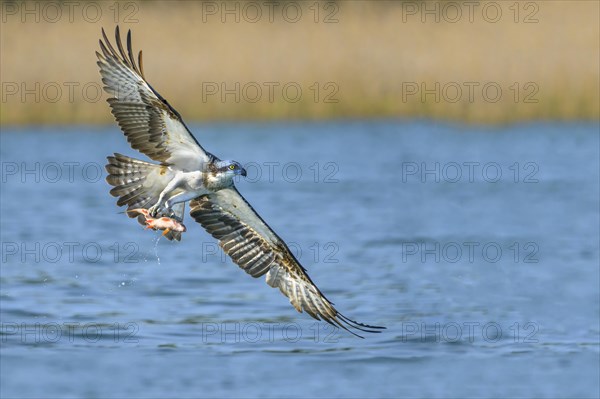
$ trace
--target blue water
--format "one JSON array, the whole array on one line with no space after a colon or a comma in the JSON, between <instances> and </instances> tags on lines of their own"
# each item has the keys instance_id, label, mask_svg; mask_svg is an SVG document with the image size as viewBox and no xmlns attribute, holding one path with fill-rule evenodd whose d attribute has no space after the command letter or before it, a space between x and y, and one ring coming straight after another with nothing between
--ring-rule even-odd
<instances>
[{"instance_id":1,"label":"blue water","mask_svg":"<svg viewBox=\"0 0 600 399\"><path fill-rule=\"evenodd\" d=\"M599 322L599 126L595 124L531 124L498 128L450 125L425 122L380 121L315 123L215 124L192 126L203 146L223 159L235 159L248 167L248 178L237 183L239 190L295 252L320 288L347 317L388 328L381 334L357 338L296 312L282 295L259 279L252 279L219 252L214 240L187 217L188 230L180 243L170 243L120 214L104 180L105 156L117 151L138 157L115 127L3 129L1 137L2 180L1 203L1 397L12 397L424 397L599 397Z\"/></svg>"}]
</instances>

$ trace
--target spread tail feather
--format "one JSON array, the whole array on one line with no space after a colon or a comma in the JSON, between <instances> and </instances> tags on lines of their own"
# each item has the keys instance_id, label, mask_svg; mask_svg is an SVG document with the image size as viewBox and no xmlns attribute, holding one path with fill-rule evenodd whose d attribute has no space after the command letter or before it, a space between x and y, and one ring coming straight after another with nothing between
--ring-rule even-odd
<instances>
[{"instance_id":1,"label":"spread tail feather","mask_svg":"<svg viewBox=\"0 0 600 399\"><path fill-rule=\"evenodd\" d=\"M125 156L116 152L113 156L107 157L108 163L105 167L108 173L106 180L113 187L110 191L111 196L118 197L117 204L119 206L127 205L127 210L138 208L149 208L157 202L160 194L169 182L174 176L175 172L164 165L150 163ZM179 241L181 238L181 233L172 231L165 235L169 240L175 239ZM175 209L177 217L183 218L183 209L179 207ZM145 219L141 214L138 220L141 224L145 225ZM134 218L138 215L127 215Z\"/></svg>"}]
</instances>

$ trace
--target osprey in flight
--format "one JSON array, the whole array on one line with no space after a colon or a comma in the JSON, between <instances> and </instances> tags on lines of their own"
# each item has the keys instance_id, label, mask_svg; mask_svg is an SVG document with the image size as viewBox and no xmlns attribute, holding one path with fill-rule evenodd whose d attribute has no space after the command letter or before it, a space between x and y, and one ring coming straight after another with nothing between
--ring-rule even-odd
<instances>
[{"instance_id":1,"label":"osprey in flight","mask_svg":"<svg viewBox=\"0 0 600 399\"><path fill-rule=\"evenodd\" d=\"M371 326L356 322L339 313L313 282L285 243L262 219L235 188L233 178L237 175L246 176L246 170L237 162L220 159L203 149L186 126L178 112L147 82L144 76L141 50L136 63L131 44L131 31L127 35L127 50L123 47L118 26L115 33L117 50L112 45L102 29L103 40L99 40L101 53L96 52L104 88L111 97L108 101L111 111L131 146L159 163L150 163L118 154L109 157L107 182L114 187L109 193L118 198L117 206L128 205L128 211L138 208L148 208L150 216L167 216L181 222L184 216L185 202L190 201L190 215L218 240L221 247L245 272L256 278L265 275L268 284L279 289L299 312L305 311L315 319L322 320L358 335L349 329L378 333L382 327ZM166 238L181 240L181 231L169 231ZM143 216L138 218L143 224Z\"/></svg>"}]
</instances>

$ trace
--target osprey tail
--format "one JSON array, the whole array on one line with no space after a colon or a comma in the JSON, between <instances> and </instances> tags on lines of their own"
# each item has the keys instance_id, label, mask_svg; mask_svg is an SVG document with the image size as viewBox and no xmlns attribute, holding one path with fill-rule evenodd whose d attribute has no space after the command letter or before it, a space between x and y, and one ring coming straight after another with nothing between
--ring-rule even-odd
<instances>
[{"instance_id":1,"label":"osprey tail","mask_svg":"<svg viewBox=\"0 0 600 399\"><path fill-rule=\"evenodd\" d=\"M160 194L171 180L174 178L176 172L164 165L150 163L125 156L121 154L115 153L114 156L107 157L108 163L105 167L108 173L106 180L113 187L110 192L111 196L118 197L117 204L119 206L127 205L127 209L144 208L146 209L157 203ZM182 221L183 219L184 206L174 206L175 216ZM170 240L174 239L180 240L181 236L180 232L171 231L165 236ZM141 216L137 218L141 224L145 225L145 218ZM127 215L131 217L136 217L136 215Z\"/></svg>"}]
</instances>

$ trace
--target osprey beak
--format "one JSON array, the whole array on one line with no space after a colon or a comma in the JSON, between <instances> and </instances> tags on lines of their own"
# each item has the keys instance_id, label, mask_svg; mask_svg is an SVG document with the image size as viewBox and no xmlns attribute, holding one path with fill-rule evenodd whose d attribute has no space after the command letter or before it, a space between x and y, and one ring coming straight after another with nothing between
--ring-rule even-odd
<instances>
[{"instance_id":1,"label":"osprey beak","mask_svg":"<svg viewBox=\"0 0 600 399\"><path fill-rule=\"evenodd\" d=\"M248 176L247 175L247 173L245 169L243 168L242 167L240 174L244 177Z\"/></svg>"}]
</instances>

